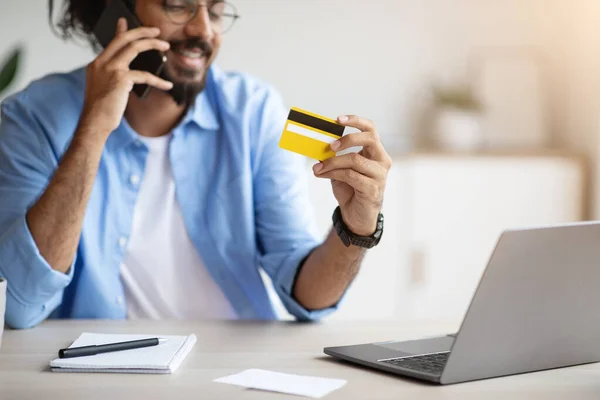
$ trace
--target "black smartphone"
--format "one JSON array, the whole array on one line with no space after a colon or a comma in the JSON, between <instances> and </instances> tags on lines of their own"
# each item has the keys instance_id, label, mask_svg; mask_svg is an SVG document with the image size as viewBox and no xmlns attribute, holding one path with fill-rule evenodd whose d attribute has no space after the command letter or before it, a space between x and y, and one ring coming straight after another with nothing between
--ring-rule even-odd
<instances>
[{"instance_id":1,"label":"black smartphone","mask_svg":"<svg viewBox=\"0 0 600 400\"><path fill-rule=\"evenodd\" d=\"M107 4L103 12L94 29L94 34L104 49L114 39L116 32L119 18L125 18L127 22L129 31L142 25L136 16L128 6L121 0L110 0ZM130 65L130 70L136 70L147 71L159 77L163 69L167 59L163 53L157 50L150 50L141 53L136 57ZM141 98L145 98L152 88L144 84L135 84L132 90Z\"/></svg>"}]
</instances>

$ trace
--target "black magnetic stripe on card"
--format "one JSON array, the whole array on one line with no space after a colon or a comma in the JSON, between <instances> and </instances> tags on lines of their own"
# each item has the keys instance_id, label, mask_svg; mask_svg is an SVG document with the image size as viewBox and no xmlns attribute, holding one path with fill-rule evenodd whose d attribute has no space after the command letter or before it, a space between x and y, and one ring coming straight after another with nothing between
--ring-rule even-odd
<instances>
[{"instance_id":1,"label":"black magnetic stripe on card","mask_svg":"<svg viewBox=\"0 0 600 400\"><path fill-rule=\"evenodd\" d=\"M288 117L288 120L300 123L304 125L330 133L339 137L342 137L344 132L345 127L340 125L335 124L331 122L324 120L293 110L291 110Z\"/></svg>"}]
</instances>

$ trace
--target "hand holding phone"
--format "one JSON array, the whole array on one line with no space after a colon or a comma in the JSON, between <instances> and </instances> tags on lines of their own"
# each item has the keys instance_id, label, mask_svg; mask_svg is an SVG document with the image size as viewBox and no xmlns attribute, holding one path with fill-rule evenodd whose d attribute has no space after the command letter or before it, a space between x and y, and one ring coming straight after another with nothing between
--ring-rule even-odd
<instances>
[{"instance_id":1,"label":"hand holding phone","mask_svg":"<svg viewBox=\"0 0 600 400\"><path fill-rule=\"evenodd\" d=\"M101 15L94 28L94 35L103 48L107 48L114 39L116 35L117 26L119 19L125 18L128 29L132 30L143 26L133 11L125 4L124 0L110 0L105 7ZM147 71L159 77L166 62L166 58L165 54L157 49L146 49L145 51L141 51L131 62L129 66L131 70ZM132 91L137 94L139 98L145 98L151 89L150 85L144 84L135 84Z\"/></svg>"},{"instance_id":2,"label":"hand holding phone","mask_svg":"<svg viewBox=\"0 0 600 400\"><path fill-rule=\"evenodd\" d=\"M166 91L171 89L173 84L149 72L140 70L131 70L130 65L140 53L151 50L166 51L169 47L169 43L157 38L160 32L158 28L140 27L128 31L126 18L119 18L117 25L116 34L114 38L97 58L87 66L86 92L82 117L82 122L108 135L118 127L125 111L130 93L136 85L147 85Z\"/></svg>"}]
</instances>

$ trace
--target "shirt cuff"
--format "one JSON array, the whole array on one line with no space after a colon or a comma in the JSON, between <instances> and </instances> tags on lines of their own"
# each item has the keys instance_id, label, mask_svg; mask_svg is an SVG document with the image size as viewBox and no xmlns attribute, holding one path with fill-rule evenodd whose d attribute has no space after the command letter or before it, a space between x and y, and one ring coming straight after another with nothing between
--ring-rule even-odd
<instances>
[{"instance_id":1,"label":"shirt cuff","mask_svg":"<svg viewBox=\"0 0 600 400\"><path fill-rule=\"evenodd\" d=\"M9 294L19 303L26 306L37 306L52 301L63 290L68 286L73 277L75 258L67 274L54 270L41 255L27 224L25 215L13 223L5 233L0 236L0 275L7 280Z\"/></svg>"},{"instance_id":2,"label":"shirt cuff","mask_svg":"<svg viewBox=\"0 0 600 400\"><path fill-rule=\"evenodd\" d=\"M286 259L283 266L279 271L276 281L275 288L283 304L290 314L291 314L300 321L317 321L331 314L336 311L346 295L346 291L338 303L330 307L317 310L308 310L293 298L293 287L302 262L311 252L315 247L311 246L298 249Z\"/></svg>"}]
</instances>

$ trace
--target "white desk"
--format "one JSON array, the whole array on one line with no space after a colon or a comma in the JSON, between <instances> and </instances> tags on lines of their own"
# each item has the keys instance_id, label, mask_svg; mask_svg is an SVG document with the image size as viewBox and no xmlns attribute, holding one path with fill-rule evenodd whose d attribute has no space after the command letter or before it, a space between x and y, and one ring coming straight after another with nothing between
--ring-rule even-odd
<instances>
[{"instance_id":1,"label":"white desk","mask_svg":"<svg viewBox=\"0 0 600 400\"><path fill-rule=\"evenodd\" d=\"M442 387L425 384L335 361L321 353L324 346L413 338L420 336L453 332L458 327L452 324L422 324L403 326L400 322L388 323L379 322L375 323L323 322L319 324L272 323L159 322L142 321L48 321L31 330L5 332L0 353L0 400L20 399L52 400L89 399L115 400L184 399L285 399L296 400L302 397L246 389L212 382L216 378L236 373L248 368L259 368L281 372L347 379L348 384L325 399L408 399L500 399L504 400L525 399L531 400L542 399L600 399L600 364L589 365ZM50 360L56 357L57 350L68 345L83 331L113 333L183 334L196 333L198 341L191 353L178 371L171 375L99 374L75 373L52 373L47 367Z\"/></svg>"}]
</instances>

